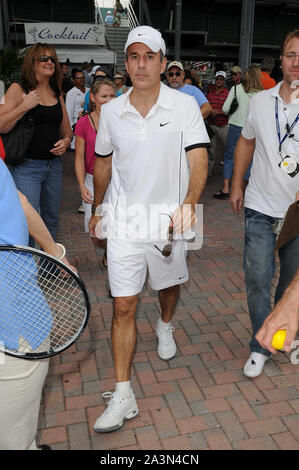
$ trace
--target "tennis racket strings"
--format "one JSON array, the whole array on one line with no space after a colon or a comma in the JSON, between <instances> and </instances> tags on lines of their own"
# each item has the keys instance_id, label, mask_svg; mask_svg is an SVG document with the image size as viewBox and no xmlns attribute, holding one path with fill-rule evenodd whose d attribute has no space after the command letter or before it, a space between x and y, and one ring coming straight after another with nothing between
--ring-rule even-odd
<instances>
[{"instance_id":1,"label":"tennis racket strings","mask_svg":"<svg viewBox=\"0 0 299 470\"><path fill-rule=\"evenodd\" d=\"M21 357L27 358L48 357L64 350L72 344L78 338L85 328L89 314L89 306L88 297L84 285L78 276L62 264L36 250L24 250L12 249L6 250L0 249L0 341L5 352Z\"/></svg>"}]
</instances>

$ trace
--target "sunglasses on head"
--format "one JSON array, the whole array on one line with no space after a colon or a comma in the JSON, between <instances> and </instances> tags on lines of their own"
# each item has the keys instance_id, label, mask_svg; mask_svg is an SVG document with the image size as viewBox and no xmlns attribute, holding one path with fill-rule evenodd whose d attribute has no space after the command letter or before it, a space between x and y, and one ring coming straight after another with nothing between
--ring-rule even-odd
<instances>
[{"instance_id":1,"label":"sunglasses on head","mask_svg":"<svg viewBox=\"0 0 299 470\"><path fill-rule=\"evenodd\" d=\"M81 76L76 76L75 79L85 79L85 76L83 75Z\"/></svg>"},{"instance_id":2,"label":"sunglasses on head","mask_svg":"<svg viewBox=\"0 0 299 470\"><path fill-rule=\"evenodd\" d=\"M105 75L101 75L95 76L94 81L94 82L96 81L100 81L108 77L107 76L105 73Z\"/></svg>"},{"instance_id":3,"label":"sunglasses on head","mask_svg":"<svg viewBox=\"0 0 299 470\"><path fill-rule=\"evenodd\" d=\"M51 62L54 63L55 63L55 58L52 56L42 55L40 56L39 56L37 60L40 62L46 62L50 59Z\"/></svg>"},{"instance_id":4,"label":"sunglasses on head","mask_svg":"<svg viewBox=\"0 0 299 470\"><path fill-rule=\"evenodd\" d=\"M176 71L178 72L168 72L169 77L173 77L175 75L177 77L179 77L180 76L182 72Z\"/></svg>"}]
</instances>

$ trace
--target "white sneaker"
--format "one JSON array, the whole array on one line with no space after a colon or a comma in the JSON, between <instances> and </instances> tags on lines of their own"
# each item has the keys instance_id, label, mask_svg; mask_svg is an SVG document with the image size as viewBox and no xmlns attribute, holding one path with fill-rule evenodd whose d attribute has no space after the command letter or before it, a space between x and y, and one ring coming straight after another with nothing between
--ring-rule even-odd
<instances>
[{"instance_id":1,"label":"white sneaker","mask_svg":"<svg viewBox=\"0 0 299 470\"><path fill-rule=\"evenodd\" d=\"M252 352L244 367L244 374L248 377L252 378L257 377L262 373L264 366L265 362L272 356L267 356L261 353L253 352Z\"/></svg>"},{"instance_id":2,"label":"white sneaker","mask_svg":"<svg viewBox=\"0 0 299 470\"><path fill-rule=\"evenodd\" d=\"M162 323L161 319L159 319L157 325L156 333L158 338L158 354L161 359L165 360L169 360L175 356L176 352L176 344L173 337L173 333L175 329L170 322L166 325Z\"/></svg>"},{"instance_id":3,"label":"white sneaker","mask_svg":"<svg viewBox=\"0 0 299 470\"><path fill-rule=\"evenodd\" d=\"M83 213L84 215L85 211L84 207L83 202L80 207L79 207L77 211L79 212L77 213Z\"/></svg>"},{"instance_id":4,"label":"white sneaker","mask_svg":"<svg viewBox=\"0 0 299 470\"><path fill-rule=\"evenodd\" d=\"M131 393L130 397L125 397L116 392L106 392L101 395L105 398L111 398L108 404L107 408L104 412L96 421L93 428L95 432L110 432L118 429L122 427L126 419L130 419L138 415L139 412L134 393L131 388Z\"/></svg>"}]
</instances>

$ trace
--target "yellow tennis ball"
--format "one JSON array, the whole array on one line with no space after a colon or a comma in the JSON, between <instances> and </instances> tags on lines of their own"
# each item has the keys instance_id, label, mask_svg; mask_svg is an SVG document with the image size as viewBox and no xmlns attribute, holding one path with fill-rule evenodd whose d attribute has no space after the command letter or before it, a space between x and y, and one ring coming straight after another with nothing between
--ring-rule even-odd
<instances>
[{"instance_id":1,"label":"yellow tennis ball","mask_svg":"<svg viewBox=\"0 0 299 470\"><path fill-rule=\"evenodd\" d=\"M286 330L282 329L284 330L277 330L272 339L272 347L278 350L283 350L283 348L286 336Z\"/></svg>"}]
</instances>

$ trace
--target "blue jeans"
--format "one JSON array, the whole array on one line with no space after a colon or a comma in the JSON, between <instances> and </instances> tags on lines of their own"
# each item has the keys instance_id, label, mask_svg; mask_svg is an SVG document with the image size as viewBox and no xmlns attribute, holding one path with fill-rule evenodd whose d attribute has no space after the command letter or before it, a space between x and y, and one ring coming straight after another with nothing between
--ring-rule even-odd
<instances>
[{"instance_id":1,"label":"blue jeans","mask_svg":"<svg viewBox=\"0 0 299 470\"><path fill-rule=\"evenodd\" d=\"M237 143L242 131L242 127L236 125L230 124L228 130L227 138L226 143L226 147L224 155L223 171L223 175L222 175L224 179L231 179L233 171L234 161L234 154ZM250 167L249 167L243 179L248 181L250 174Z\"/></svg>"},{"instance_id":2,"label":"blue jeans","mask_svg":"<svg viewBox=\"0 0 299 470\"><path fill-rule=\"evenodd\" d=\"M247 295L247 299L253 334L249 349L253 352L258 352L269 356L270 352L262 348L255 338L256 334L271 311L271 298L270 294L271 282L275 269L275 262L274 251L276 240L276 236L273 232L272 227L275 222L280 219L266 215L251 209L245 208L245 232L244 261L245 279ZM276 289L274 302L275 304L279 301L288 285L294 276L299 266L299 234L294 239L289 242L279 250L280 266L279 282Z\"/></svg>"},{"instance_id":3,"label":"blue jeans","mask_svg":"<svg viewBox=\"0 0 299 470\"><path fill-rule=\"evenodd\" d=\"M28 159L19 166L10 168L14 181L17 187L27 198L30 203L41 216L53 238L56 242L59 217L59 213L62 195L62 179L63 171L60 156L52 160L36 160ZM34 240L30 237L29 245L34 247Z\"/></svg>"}]
</instances>

